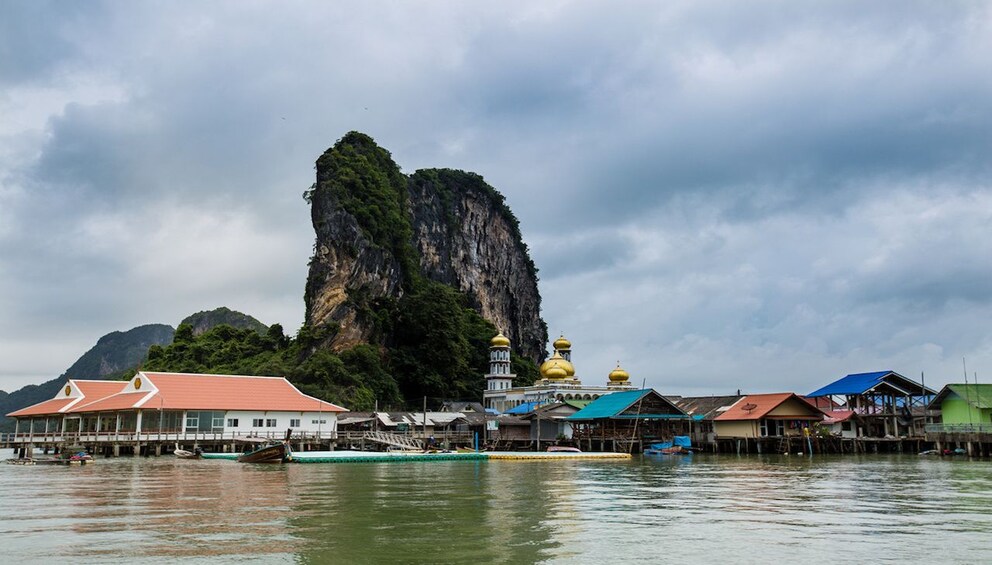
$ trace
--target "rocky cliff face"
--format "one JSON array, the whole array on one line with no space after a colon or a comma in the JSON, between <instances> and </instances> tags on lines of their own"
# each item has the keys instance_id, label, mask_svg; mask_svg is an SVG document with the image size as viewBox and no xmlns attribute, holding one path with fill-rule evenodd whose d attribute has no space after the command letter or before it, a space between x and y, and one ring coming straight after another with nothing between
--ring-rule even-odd
<instances>
[{"instance_id":1,"label":"rocky cliff face","mask_svg":"<svg viewBox=\"0 0 992 565\"><path fill-rule=\"evenodd\" d=\"M334 324L340 326L330 345L336 350L373 340L373 327L364 310L371 300L400 297L419 276L445 284L466 293L476 310L510 337L516 352L537 362L543 359L547 333L540 311L536 272L520 234L516 219L505 204L501 195L475 174L445 169L421 170L406 178L386 152L367 136L352 131L317 160L317 181L308 194L316 240L306 289L307 326L316 327Z\"/></svg>"}]
</instances>

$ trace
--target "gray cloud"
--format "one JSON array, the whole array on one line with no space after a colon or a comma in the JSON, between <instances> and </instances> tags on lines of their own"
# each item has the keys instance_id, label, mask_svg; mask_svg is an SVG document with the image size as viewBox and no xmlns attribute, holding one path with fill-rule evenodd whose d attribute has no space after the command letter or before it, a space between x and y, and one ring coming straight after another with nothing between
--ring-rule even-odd
<instances>
[{"instance_id":1,"label":"gray cloud","mask_svg":"<svg viewBox=\"0 0 992 565\"><path fill-rule=\"evenodd\" d=\"M620 6L554 2L488 6L455 3L412 6L308 5L279 11L243 3L87 6L86 10L45 3L5 7L0 25L0 254L0 389L60 373L104 332L152 322L174 323L190 312L224 304L291 328L303 321L302 293L312 235L301 193L312 181L314 159L344 133L355 128L375 137L406 171L439 165L477 171L508 197L540 269L549 328L569 334L582 378L602 380L618 358L639 378L672 393L807 389L848 372L889 367L911 376L926 370L929 382L957 378L962 355L980 373L992 372L989 218L992 133L992 18L982 3L823 4L636 3Z\"/></svg>"}]
</instances>

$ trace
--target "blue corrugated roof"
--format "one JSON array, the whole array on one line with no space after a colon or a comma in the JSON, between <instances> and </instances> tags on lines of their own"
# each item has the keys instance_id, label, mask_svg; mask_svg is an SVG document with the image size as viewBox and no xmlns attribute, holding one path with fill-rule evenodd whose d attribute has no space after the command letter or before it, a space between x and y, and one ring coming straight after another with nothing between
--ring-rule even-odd
<instances>
[{"instance_id":1,"label":"blue corrugated roof","mask_svg":"<svg viewBox=\"0 0 992 565\"><path fill-rule=\"evenodd\" d=\"M850 374L807 395L809 397L815 397L835 395L855 395L864 393L882 381L884 377L893 373L893 371L880 371L876 372L854 374Z\"/></svg>"},{"instance_id":2,"label":"blue corrugated roof","mask_svg":"<svg viewBox=\"0 0 992 565\"><path fill-rule=\"evenodd\" d=\"M568 420L579 419L584 419L607 418L612 417L621 412L651 392L651 389L643 389L641 390L636 390L616 392L602 396L591 402L585 407L567 418Z\"/></svg>"},{"instance_id":3,"label":"blue corrugated roof","mask_svg":"<svg viewBox=\"0 0 992 565\"><path fill-rule=\"evenodd\" d=\"M532 411L542 404L539 402L527 402L505 411L504 414L524 414L528 413Z\"/></svg>"}]
</instances>

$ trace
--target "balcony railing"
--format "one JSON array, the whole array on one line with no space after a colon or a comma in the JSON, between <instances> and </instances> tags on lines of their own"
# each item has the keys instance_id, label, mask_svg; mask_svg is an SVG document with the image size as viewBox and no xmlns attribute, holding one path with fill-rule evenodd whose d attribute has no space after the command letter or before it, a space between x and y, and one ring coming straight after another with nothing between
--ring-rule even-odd
<instances>
[{"instance_id":1,"label":"balcony railing","mask_svg":"<svg viewBox=\"0 0 992 565\"><path fill-rule=\"evenodd\" d=\"M162 431L136 432L114 431L79 431L75 432L28 432L0 434L0 444L21 444L36 443L41 444L64 443L125 443L168 442L217 442L233 441L246 436L279 439L285 437L285 431L255 431L250 433L233 431L221 432L202 432ZM337 431L324 431L322 432L299 432L292 435L292 441L303 440L319 441L339 438Z\"/></svg>"},{"instance_id":2,"label":"balcony railing","mask_svg":"<svg viewBox=\"0 0 992 565\"><path fill-rule=\"evenodd\" d=\"M179 431L123 432L107 432L86 431L82 432L29 432L0 434L0 445L54 444L156 443L217 443L232 442L246 436L279 439L283 439L285 431L253 432L183 432ZM471 443L474 437L473 432L435 429L425 431L417 429L405 431L384 430L394 434L419 440L423 440L432 435L440 442ZM348 430L346 431L300 431L292 434L291 441L316 442L335 440L361 441L366 438L367 430Z\"/></svg>"},{"instance_id":3,"label":"balcony railing","mask_svg":"<svg viewBox=\"0 0 992 565\"><path fill-rule=\"evenodd\" d=\"M992 434L992 424L928 424L925 428L926 433L945 433L966 434L983 433Z\"/></svg>"}]
</instances>

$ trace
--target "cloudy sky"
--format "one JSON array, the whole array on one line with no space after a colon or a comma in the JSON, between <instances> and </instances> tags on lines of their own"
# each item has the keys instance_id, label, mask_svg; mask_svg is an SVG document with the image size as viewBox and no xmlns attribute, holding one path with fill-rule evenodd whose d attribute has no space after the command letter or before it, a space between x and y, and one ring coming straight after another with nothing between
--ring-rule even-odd
<instances>
[{"instance_id":1,"label":"cloudy sky","mask_svg":"<svg viewBox=\"0 0 992 565\"><path fill-rule=\"evenodd\" d=\"M368 133L391 152L405 172L435 165L476 171L508 197L540 270L545 321L573 341L579 377L600 382L619 358L634 378L669 393L809 391L847 373L888 369L938 385L962 378L962 362L984 382L992 381L992 10L984 2L649 2L311 2L3 3L0 7L0 390L54 378L105 333L148 323L175 324L188 313L224 305L295 330L303 321L303 293L313 234L302 193L313 181L314 159L350 129Z\"/></svg>"}]
</instances>

